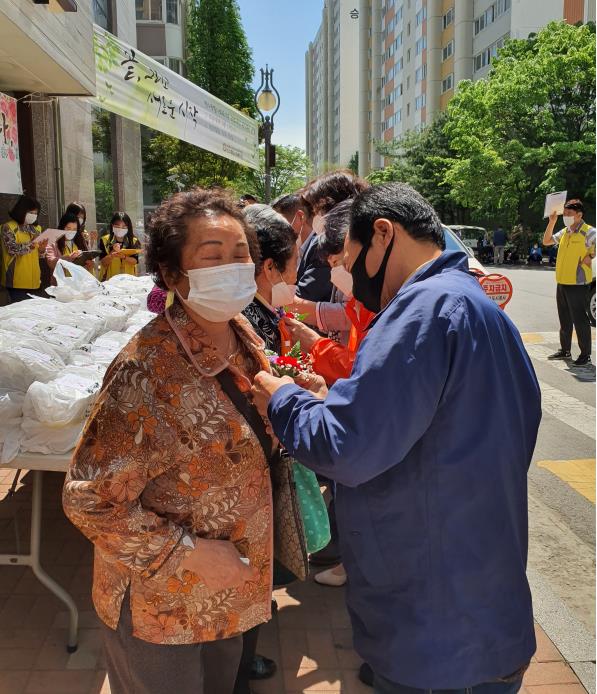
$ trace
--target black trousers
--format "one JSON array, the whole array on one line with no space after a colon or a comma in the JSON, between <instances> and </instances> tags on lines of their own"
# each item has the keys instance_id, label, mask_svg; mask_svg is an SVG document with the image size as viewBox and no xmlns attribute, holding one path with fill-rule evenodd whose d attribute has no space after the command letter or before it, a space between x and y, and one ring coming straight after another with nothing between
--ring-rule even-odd
<instances>
[{"instance_id":1,"label":"black trousers","mask_svg":"<svg viewBox=\"0 0 597 694\"><path fill-rule=\"evenodd\" d=\"M587 285L566 285L558 284L556 296L558 313L560 325L560 342L562 350L570 352L571 347L573 326L576 331L580 351L583 356L591 354L591 328L587 305L589 289Z\"/></svg>"}]
</instances>

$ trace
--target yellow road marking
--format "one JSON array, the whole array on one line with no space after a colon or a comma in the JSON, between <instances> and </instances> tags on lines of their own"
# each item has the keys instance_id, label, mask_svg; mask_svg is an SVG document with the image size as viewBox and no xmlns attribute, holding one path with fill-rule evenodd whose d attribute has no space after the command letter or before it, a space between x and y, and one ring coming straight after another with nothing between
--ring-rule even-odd
<instances>
[{"instance_id":1,"label":"yellow road marking","mask_svg":"<svg viewBox=\"0 0 597 694\"><path fill-rule=\"evenodd\" d=\"M537 466L548 470L559 478L594 504L596 503L596 493L595 489L596 481L596 459L578 459L576 460L550 460L537 462Z\"/></svg>"},{"instance_id":2,"label":"yellow road marking","mask_svg":"<svg viewBox=\"0 0 597 694\"><path fill-rule=\"evenodd\" d=\"M544 342L544 337L539 333L522 333L521 336L524 344L539 344Z\"/></svg>"}]
</instances>

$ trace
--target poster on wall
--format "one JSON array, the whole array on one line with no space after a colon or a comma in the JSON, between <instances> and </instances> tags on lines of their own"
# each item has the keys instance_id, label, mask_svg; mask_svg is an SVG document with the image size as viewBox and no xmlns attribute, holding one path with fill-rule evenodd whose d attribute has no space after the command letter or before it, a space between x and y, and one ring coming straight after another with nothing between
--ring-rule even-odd
<instances>
[{"instance_id":1,"label":"poster on wall","mask_svg":"<svg viewBox=\"0 0 597 694\"><path fill-rule=\"evenodd\" d=\"M17 100L0 92L0 193L11 194L22 194L22 187L18 142L17 113Z\"/></svg>"},{"instance_id":2,"label":"poster on wall","mask_svg":"<svg viewBox=\"0 0 597 694\"><path fill-rule=\"evenodd\" d=\"M93 100L94 105L252 168L258 168L258 125L256 121L187 80L98 26L94 24L94 47L96 66L96 96Z\"/></svg>"}]
</instances>

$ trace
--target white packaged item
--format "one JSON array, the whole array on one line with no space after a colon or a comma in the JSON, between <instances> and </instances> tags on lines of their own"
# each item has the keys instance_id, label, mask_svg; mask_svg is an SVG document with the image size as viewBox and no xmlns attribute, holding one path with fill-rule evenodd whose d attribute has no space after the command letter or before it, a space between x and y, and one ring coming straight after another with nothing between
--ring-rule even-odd
<instances>
[{"instance_id":1,"label":"white packaged item","mask_svg":"<svg viewBox=\"0 0 597 694\"><path fill-rule=\"evenodd\" d=\"M13 334L0 329L0 389L5 390L26 392L31 384L36 380L44 383L56 378L65 367L64 361L52 347L40 339Z\"/></svg>"},{"instance_id":2,"label":"white packaged item","mask_svg":"<svg viewBox=\"0 0 597 694\"><path fill-rule=\"evenodd\" d=\"M66 302L83 299L88 299L103 292L102 285L88 270L83 267L67 261L61 258L57 263L53 273L53 276L56 281L56 286L52 286L45 289L47 294L54 297L59 301Z\"/></svg>"},{"instance_id":3,"label":"white packaged item","mask_svg":"<svg viewBox=\"0 0 597 694\"><path fill-rule=\"evenodd\" d=\"M38 421L24 418L22 422L22 430L21 451L26 452L49 454L63 454L73 450L79 438L85 423L84 419L67 425L54 427Z\"/></svg>"},{"instance_id":4,"label":"white packaged item","mask_svg":"<svg viewBox=\"0 0 597 694\"><path fill-rule=\"evenodd\" d=\"M0 465L7 465L16 457L19 452L22 434L21 428L24 394L19 392L12 392L0 391Z\"/></svg>"},{"instance_id":5,"label":"white packaged item","mask_svg":"<svg viewBox=\"0 0 597 694\"><path fill-rule=\"evenodd\" d=\"M53 426L62 426L86 418L101 386L101 378L96 370L82 367L66 367L63 373L51 382L47 383L34 382L27 392L23 405L23 416L27 419L32 419Z\"/></svg>"},{"instance_id":6,"label":"white packaged item","mask_svg":"<svg viewBox=\"0 0 597 694\"><path fill-rule=\"evenodd\" d=\"M18 318L12 318L2 323L3 329L13 331L18 334L22 334L38 338L52 346L63 359L68 356L71 350L79 347L95 338L93 326L85 325L82 318L78 321L79 325L64 323L49 323L47 319L35 318L24 319Z\"/></svg>"}]
</instances>

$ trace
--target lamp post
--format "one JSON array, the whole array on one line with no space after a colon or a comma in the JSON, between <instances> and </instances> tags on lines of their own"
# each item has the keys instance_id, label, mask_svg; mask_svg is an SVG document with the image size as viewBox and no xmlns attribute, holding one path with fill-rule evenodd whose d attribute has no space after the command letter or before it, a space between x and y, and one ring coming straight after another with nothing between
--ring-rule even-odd
<instances>
[{"instance_id":1,"label":"lamp post","mask_svg":"<svg viewBox=\"0 0 597 694\"><path fill-rule=\"evenodd\" d=\"M261 128L265 144L265 198L264 202L268 205L271 201L271 168L275 166L275 148L271 143L271 138L274 128L274 118L279 109L280 103L280 98L279 93L273 83L273 69L270 69L266 63L266 69L261 68L261 82L260 86L255 93L255 104L261 119L262 126Z\"/></svg>"}]
</instances>

